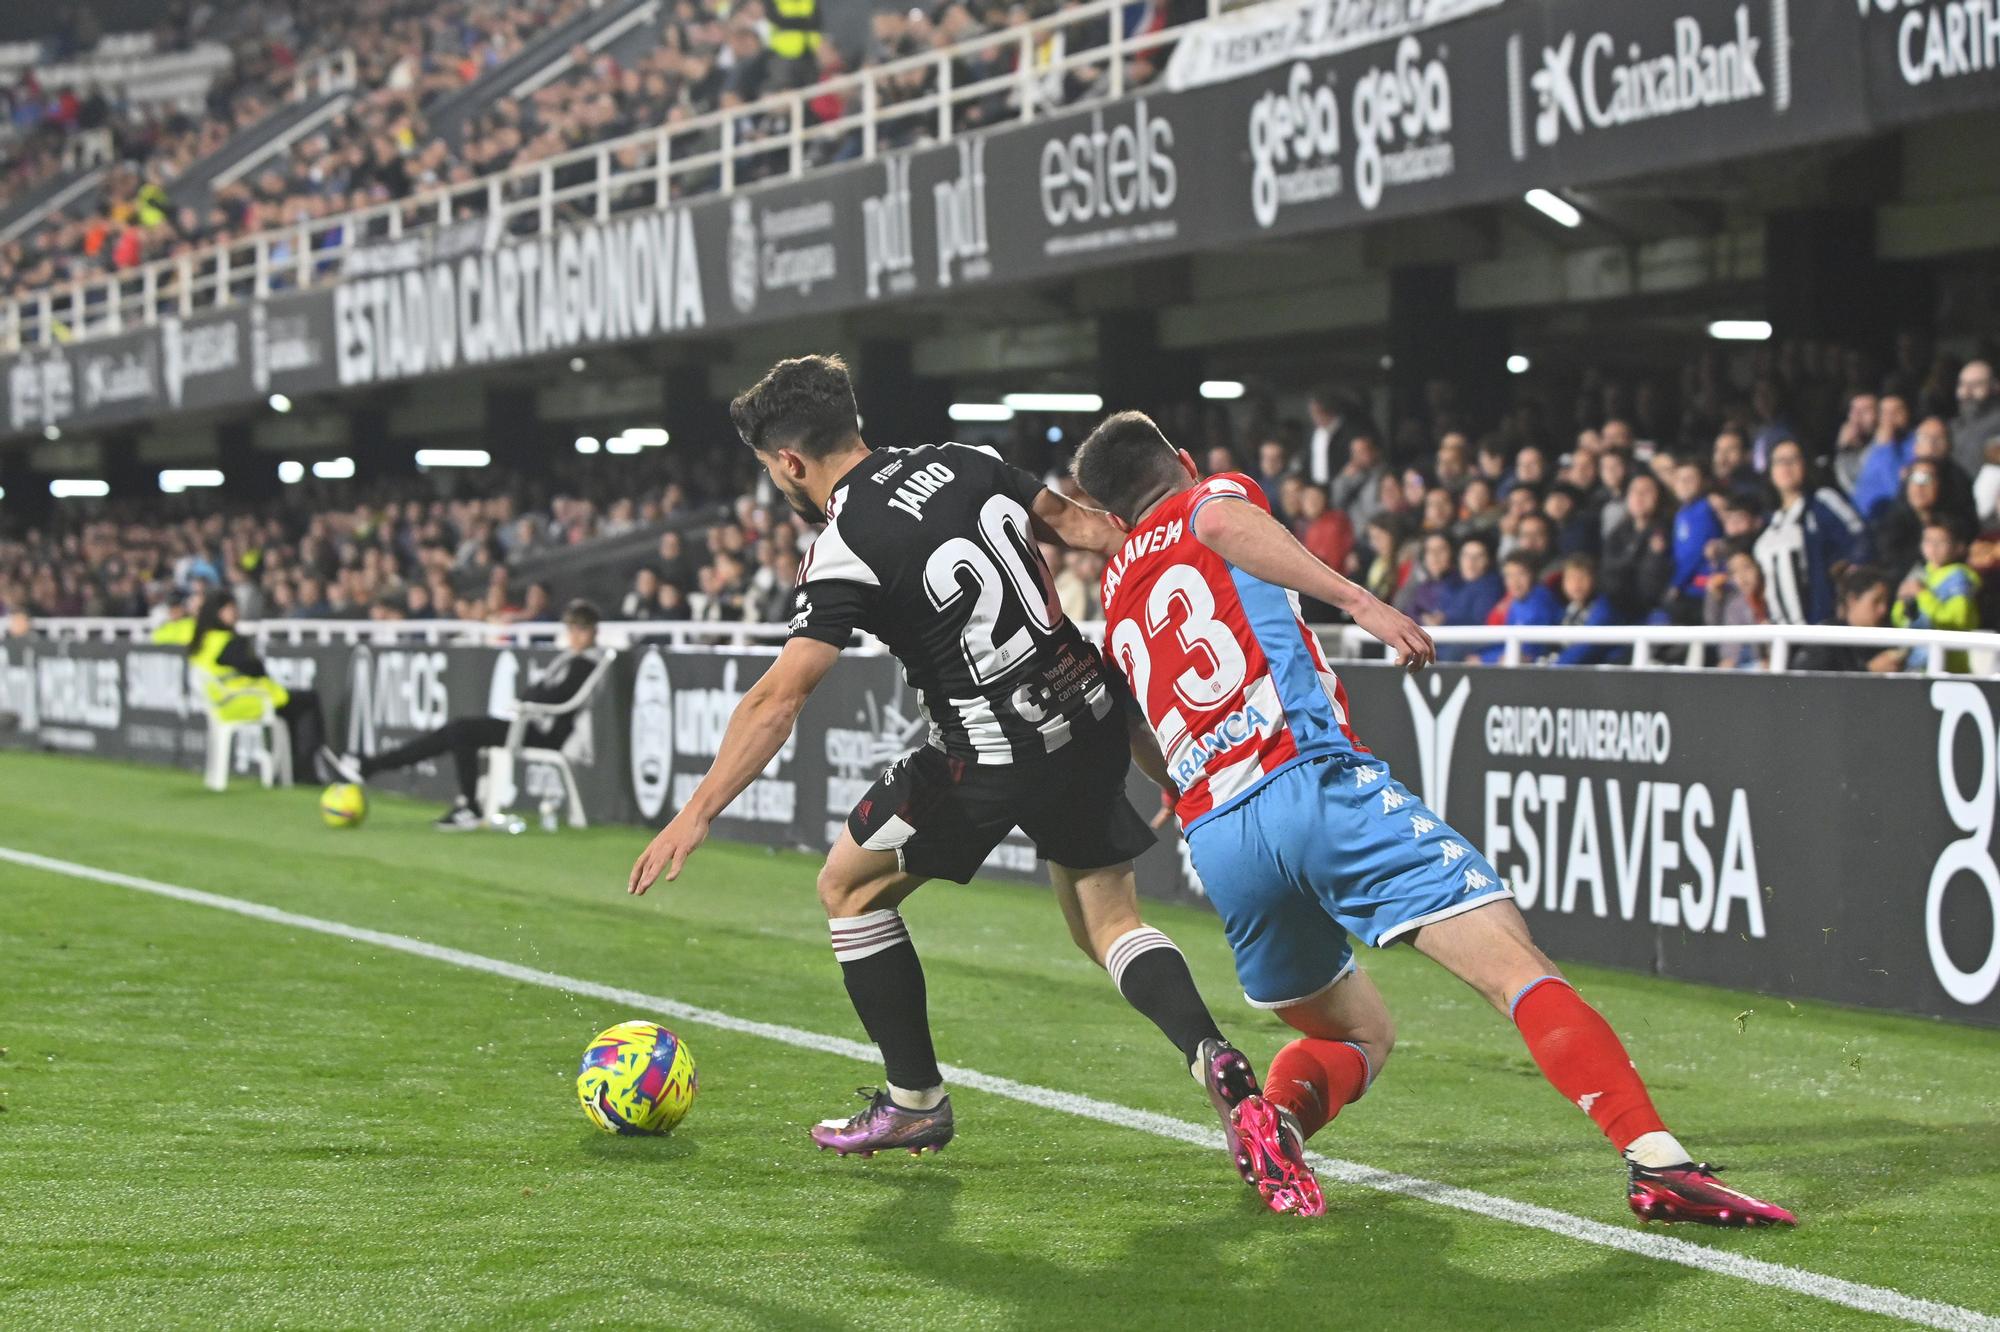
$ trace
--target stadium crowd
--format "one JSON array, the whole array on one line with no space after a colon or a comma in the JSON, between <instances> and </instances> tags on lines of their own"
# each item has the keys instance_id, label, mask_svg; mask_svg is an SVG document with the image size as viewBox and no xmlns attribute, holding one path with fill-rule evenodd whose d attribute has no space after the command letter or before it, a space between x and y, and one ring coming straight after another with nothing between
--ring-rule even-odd
<instances>
[{"instance_id":1,"label":"stadium crowd","mask_svg":"<svg viewBox=\"0 0 2000 1332\"><path fill-rule=\"evenodd\" d=\"M1779 345L1728 368L1713 353L1688 364L1672 382L1583 372L1560 425L1544 399L1525 391L1495 430L1471 430L1450 383L1435 382L1387 440L1348 394L1324 387L1290 420L1275 397L1166 405L1159 421L1210 472L1247 472L1310 551L1430 626L1833 623L1975 629L1995 621L1986 571L2000 563L2000 404L1989 360L1922 356L1914 339L1886 372L1831 348ZM787 595L811 530L788 513L743 451L718 438L698 450L645 450L642 457L573 457L535 476L477 472L449 499L422 475L363 488L318 482L287 488L285 505L227 514L163 497L140 509L126 500L81 522L0 538L0 607L47 615L155 615L210 587L232 589L249 618L447 618L501 622L553 619L559 592L520 572L549 550L626 537L608 573L627 589L607 610L613 619L775 622L787 618ZM1014 462L1061 485L1077 422L1022 415L995 441ZM1098 619L1099 556L1045 548L1065 611L1078 620ZM1922 667L1905 654L1807 650L1793 662L1879 671ZM1529 646L1528 659L1575 665L1618 661L1618 648ZM1756 667L1763 658L1751 647L1723 649L1722 665Z\"/></svg>"},{"instance_id":2,"label":"stadium crowd","mask_svg":"<svg viewBox=\"0 0 2000 1332\"><path fill-rule=\"evenodd\" d=\"M232 74L212 90L206 115L126 113L99 94L44 93L30 81L9 96L28 132L0 169L8 194L57 168L64 136L89 127L115 130L117 163L96 195L0 247L0 288L18 295L79 279L92 279L275 228L309 223L315 251L342 244L340 215L547 160L592 143L693 119L791 88L809 88L855 64L875 65L955 45L1028 19L1077 7L1082 0L941 0L875 12L866 49L845 55L817 32L786 29L763 0L671 0L628 60L577 45L565 74L523 97L501 96L455 134L434 132L425 112L586 7L587 0L263 0L249 8L199 6L198 18L184 0L161 40L185 43L226 22L237 59ZM213 191L202 204L172 197L180 175L276 109L302 63L347 50L355 56L358 93L348 108L265 167ZM789 134L782 117L742 117L736 139L752 149L737 163L737 179L748 181L786 166L784 151L757 152L756 142ZM1010 42L956 63L955 87L1012 72L1020 51ZM1066 101L1099 86L1107 71L1090 65L1064 71L1037 94L1045 101ZM1103 20L1067 27L1036 52L1038 63L1105 40ZM878 99L885 108L930 93L934 77L922 71L882 80ZM858 110L859 95L828 91L807 101L810 123L826 124ZM968 128L1006 116L1012 88L962 105L957 119ZM936 122L928 115L889 121L881 135L886 147L927 136ZM862 150L860 130L812 143L819 161L844 160ZM1126 74L1135 85L1153 77L1166 51L1139 47ZM1128 27L1157 28L1174 6L1134 5ZM616 166L627 171L652 165L653 147L643 143L620 150ZM594 179L594 160L559 169L558 189ZM713 189L717 172L676 178L676 195ZM677 160L713 149L717 143L686 136L670 143ZM453 203L463 216L483 213L484 194L471 190ZM656 203L650 177L621 206Z\"/></svg>"}]
</instances>

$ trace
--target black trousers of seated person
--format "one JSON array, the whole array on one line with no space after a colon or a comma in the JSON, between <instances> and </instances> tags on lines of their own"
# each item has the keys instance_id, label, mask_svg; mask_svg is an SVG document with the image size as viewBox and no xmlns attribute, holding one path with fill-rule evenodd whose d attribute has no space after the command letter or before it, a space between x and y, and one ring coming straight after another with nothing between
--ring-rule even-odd
<instances>
[{"instance_id":1,"label":"black trousers of seated person","mask_svg":"<svg viewBox=\"0 0 2000 1332\"><path fill-rule=\"evenodd\" d=\"M288 725L292 753L292 780L297 784L314 782L316 759L325 735L323 711L319 697L314 690L292 689L285 705L274 710Z\"/></svg>"},{"instance_id":2,"label":"black trousers of seated person","mask_svg":"<svg viewBox=\"0 0 2000 1332\"><path fill-rule=\"evenodd\" d=\"M399 769L448 753L452 756L462 797L469 805L475 801L479 766L479 751L483 748L505 746L509 722L490 716L462 716L450 720L443 726L384 753L361 759L363 777L371 777L383 771Z\"/></svg>"}]
</instances>

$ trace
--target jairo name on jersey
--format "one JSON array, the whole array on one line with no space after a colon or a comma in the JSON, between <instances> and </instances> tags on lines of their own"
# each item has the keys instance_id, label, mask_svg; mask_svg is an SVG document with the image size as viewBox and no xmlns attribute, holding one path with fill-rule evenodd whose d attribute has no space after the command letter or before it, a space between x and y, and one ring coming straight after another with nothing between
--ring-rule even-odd
<instances>
[{"instance_id":1,"label":"jairo name on jersey","mask_svg":"<svg viewBox=\"0 0 2000 1332\"><path fill-rule=\"evenodd\" d=\"M1138 559L1164 549L1180 540L1185 530L1183 520L1176 519L1141 535L1128 543L1113 561L1104 581L1103 598L1108 605L1128 568Z\"/></svg>"},{"instance_id":2,"label":"jairo name on jersey","mask_svg":"<svg viewBox=\"0 0 2000 1332\"><path fill-rule=\"evenodd\" d=\"M1228 714L1215 728L1193 740L1181 759L1173 767L1171 774L1180 790L1184 791L1202 776L1203 770L1211 759L1231 751L1268 729L1271 723L1253 704Z\"/></svg>"},{"instance_id":3,"label":"jairo name on jersey","mask_svg":"<svg viewBox=\"0 0 2000 1332\"><path fill-rule=\"evenodd\" d=\"M933 462L911 473L897 488L894 494L887 502L890 507L899 509L921 522L923 505L947 483L955 479L955 474L948 466L940 462Z\"/></svg>"}]
</instances>

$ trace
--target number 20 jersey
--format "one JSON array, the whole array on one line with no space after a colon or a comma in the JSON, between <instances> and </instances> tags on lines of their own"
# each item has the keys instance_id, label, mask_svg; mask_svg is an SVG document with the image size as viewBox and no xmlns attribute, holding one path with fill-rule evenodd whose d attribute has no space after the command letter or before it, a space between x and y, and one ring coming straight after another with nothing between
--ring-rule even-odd
<instances>
[{"instance_id":1,"label":"number 20 jersey","mask_svg":"<svg viewBox=\"0 0 2000 1332\"><path fill-rule=\"evenodd\" d=\"M830 521L801 560L792 634L845 647L856 629L872 633L887 645L920 695L933 746L956 758L979 764L1021 763L1059 751L1076 731L1108 718L1116 705L1100 654L1063 614L1032 531L1030 510L1042 483L984 448L949 444L873 451L839 480L827 507Z\"/></svg>"},{"instance_id":2,"label":"number 20 jersey","mask_svg":"<svg viewBox=\"0 0 2000 1332\"><path fill-rule=\"evenodd\" d=\"M1176 811L1185 830L1247 797L1267 780L1300 761L1367 754L1349 727L1346 693L1299 614L1298 602L1289 591L1237 569L1195 537L1194 517L1209 502L1248 503L1270 512L1258 483L1241 474L1223 473L1165 500L1136 527L1102 578L1107 653L1144 709L1179 794Z\"/></svg>"}]
</instances>

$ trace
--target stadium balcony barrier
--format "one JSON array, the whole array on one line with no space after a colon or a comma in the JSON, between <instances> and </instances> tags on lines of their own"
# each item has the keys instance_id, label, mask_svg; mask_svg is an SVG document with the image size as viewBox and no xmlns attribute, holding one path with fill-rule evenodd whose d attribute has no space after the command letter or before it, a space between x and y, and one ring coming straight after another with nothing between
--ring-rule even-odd
<instances>
[{"instance_id":1,"label":"stadium balcony barrier","mask_svg":"<svg viewBox=\"0 0 2000 1332\"><path fill-rule=\"evenodd\" d=\"M1611 669L1700 669L1710 664L1710 649L1734 645L1763 650L1770 671L1784 672L1796 647L1826 645L1882 649L1928 649L1922 673L1946 675L1946 653L1967 652L1974 676L2000 675L2000 637L1992 633L1919 629L1776 625L1733 627L1639 626L1436 626L1427 630L1441 647L1502 648L1499 665L1522 666L1527 646L1601 645L1630 650L1631 661ZM246 623L245 630L265 643L528 647L553 644L563 631L559 621L500 623L454 620L403 621L282 619ZM691 621L606 621L600 628L600 642L611 648L657 645L690 650L775 649L791 635L786 623ZM35 628L58 640L146 642L153 628L152 620L133 618L48 617L34 620ZM1355 625L1312 626L1336 659L1378 659L1381 645ZM878 640L863 634L854 649L866 653L884 651ZM1670 663L1659 660L1662 649L1684 650L1685 660ZM1101 637L1101 624L1085 623L1079 627L1094 640Z\"/></svg>"},{"instance_id":2,"label":"stadium balcony barrier","mask_svg":"<svg viewBox=\"0 0 2000 1332\"><path fill-rule=\"evenodd\" d=\"M959 113L979 102L1005 113L978 125L1021 122L1120 99L1135 85L1129 63L1141 58L1161 68L1178 35L1233 7L1210 0L1199 19L1133 34L1125 30L1126 0L1093 1L959 43L635 134L609 139L495 174L370 208L263 231L118 273L0 302L0 352L106 336L192 313L331 283L341 276L354 252L476 220L491 234L540 235L579 215L601 220L669 198L734 192L740 180L797 179L822 155L837 161L869 161L920 136L947 143L959 133ZM957 69L998 53L1012 56L1013 69L961 85ZM1063 94L1068 74L1102 67L1102 79L1072 98ZM845 114L809 126L809 103L839 97ZM1107 35L1093 42L1086 34L1096 25Z\"/></svg>"}]
</instances>

